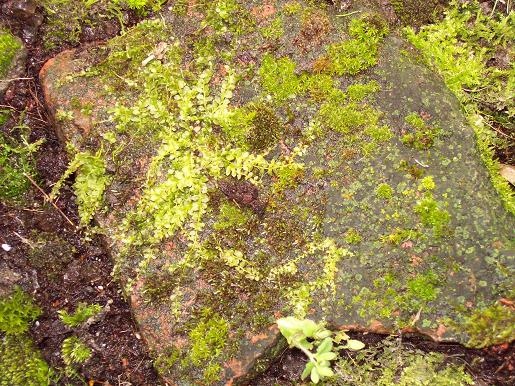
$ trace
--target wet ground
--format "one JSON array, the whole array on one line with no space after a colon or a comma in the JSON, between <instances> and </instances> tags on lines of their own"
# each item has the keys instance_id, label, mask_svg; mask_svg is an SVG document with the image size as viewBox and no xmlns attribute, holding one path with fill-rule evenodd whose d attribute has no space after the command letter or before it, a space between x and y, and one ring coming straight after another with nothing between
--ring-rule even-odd
<instances>
[{"instance_id":1,"label":"wet ground","mask_svg":"<svg viewBox=\"0 0 515 386\"><path fill-rule=\"evenodd\" d=\"M36 25L42 21L40 8L32 17L6 13L5 6L0 12L0 20L27 42L28 56L26 71L22 79L12 82L0 104L12 110L12 117L0 130L9 137L19 136L20 123L31 128L30 142L43 138L44 142L36 156L38 177L37 186L32 187L24 205L14 207L0 203L0 241L14 247L8 252L0 251L0 261L20 276L23 287L33 293L38 304L43 310L43 315L32 328L31 335L50 365L57 368L63 367L59 354L62 341L73 333L59 322L57 309L73 310L80 302L108 305L108 310L99 321L75 333L88 342L94 350L93 358L80 369L81 375L92 385L160 385L159 381L118 285L111 278L112 265L101 236L89 236L69 223L79 223L73 192L68 188L64 188L56 204L59 210L45 202L43 191L47 193L66 168L68 160L66 152L58 142L44 105L37 74L46 60L67 47L63 46L50 51L44 50ZM414 337L404 337L405 344L426 351L436 351L462 360L478 381L491 385L510 385L515 383L515 346L498 346L482 350L470 350L454 344L439 344ZM304 367L305 359L301 353L287 349L254 385L290 385L297 382ZM81 38L81 45L96 40L105 40L119 33L120 28L115 19L85 30ZM378 344L383 337L375 334L360 334L355 337L371 345ZM129 26L138 20L134 15L127 15ZM27 29L30 19L35 25ZM82 384L79 380L70 384Z\"/></svg>"}]
</instances>

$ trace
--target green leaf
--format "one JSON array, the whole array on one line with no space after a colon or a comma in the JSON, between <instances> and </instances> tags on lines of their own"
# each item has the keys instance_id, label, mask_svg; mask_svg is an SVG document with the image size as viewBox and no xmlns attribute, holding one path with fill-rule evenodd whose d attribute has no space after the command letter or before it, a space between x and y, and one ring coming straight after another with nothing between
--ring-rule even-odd
<instances>
[{"instance_id":1,"label":"green leaf","mask_svg":"<svg viewBox=\"0 0 515 386\"><path fill-rule=\"evenodd\" d=\"M358 340L356 340L350 339L349 341L348 339L347 345L344 347L350 350L357 351L363 349L365 346L366 345L362 342Z\"/></svg>"},{"instance_id":2,"label":"green leaf","mask_svg":"<svg viewBox=\"0 0 515 386\"><path fill-rule=\"evenodd\" d=\"M330 367L324 367L320 366L319 368L318 366L318 372L321 378L326 377L330 377L334 376L334 373Z\"/></svg>"},{"instance_id":3,"label":"green leaf","mask_svg":"<svg viewBox=\"0 0 515 386\"><path fill-rule=\"evenodd\" d=\"M317 361L329 361L334 360L337 356L337 354L333 352L324 352L326 353L316 354Z\"/></svg>"},{"instance_id":4,"label":"green leaf","mask_svg":"<svg viewBox=\"0 0 515 386\"><path fill-rule=\"evenodd\" d=\"M320 378L317 368L316 367L312 369L311 374L311 381L316 384L319 382Z\"/></svg>"},{"instance_id":5,"label":"green leaf","mask_svg":"<svg viewBox=\"0 0 515 386\"><path fill-rule=\"evenodd\" d=\"M310 376L311 371L314 367L314 363L312 362L308 362L306 365L304 370L301 376L302 381L303 380L306 379L309 374Z\"/></svg>"},{"instance_id":6,"label":"green leaf","mask_svg":"<svg viewBox=\"0 0 515 386\"><path fill-rule=\"evenodd\" d=\"M332 339L330 338L325 338L322 342L318 347L317 352L317 354L321 354L330 352L332 350L333 344Z\"/></svg>"}]
</instances>

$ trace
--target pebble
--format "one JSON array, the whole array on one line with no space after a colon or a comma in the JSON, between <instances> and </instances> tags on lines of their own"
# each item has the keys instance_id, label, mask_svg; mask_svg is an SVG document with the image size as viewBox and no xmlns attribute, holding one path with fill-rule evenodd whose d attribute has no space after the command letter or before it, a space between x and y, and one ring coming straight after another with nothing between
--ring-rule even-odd
<instances>
[{"instance_id":1,"label":"pebble","mask_svg":"<svg viewBox=\"0 0 515 386\"><path fill-rule=\"evenodd\" d=\"M12 250L12 246L8 244L5 243L1 245L2 249L7 252L11 251Z\"/></svg>"}]
</instances>

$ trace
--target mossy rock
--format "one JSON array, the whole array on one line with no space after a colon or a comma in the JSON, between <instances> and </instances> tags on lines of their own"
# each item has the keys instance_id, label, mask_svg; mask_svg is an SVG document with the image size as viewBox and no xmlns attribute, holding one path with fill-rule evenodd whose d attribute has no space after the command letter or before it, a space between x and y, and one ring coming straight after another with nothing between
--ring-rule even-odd
<instances>
[{"instance_id":1,"label":"mossy rock","mask_svg":"<svg viewBox=\"0 0 515 386\"><path fill-rule=\"evenodd\" d=\"M284 344L273 321L284 314L326 320L331 327L387 331L418 331L440 340L475 344L473 321L499 317L498 329L481 345L513 340L513 333L504 331L514 313L505 305L481 316L474 313L511 297L513 263L509 250L514 222L492 187L459 104L437 76L412 58L416 55L395 31L390 33L372 1L361 7L356 19L339 17L326 4L224 0L198 3L197 7L173 7L156 20L143 22L105 45L61 53L44 66L41 77L47 102L57 119L60 139L73 144L74 151L103 157L109 182L96 217L108 238L115 264L115 274L125 288L144 337L154 355L159 372L172 384L242 384L264 368ZM261 32L280 18L283 34Z\"/></svg>"},{"instance_id":2,"label":"mossy rock","mask_svg":"<svg viewBox=\"0 0 515 386\"><path fill-rule=\"evenodd\" d=\"M5 92L11 80L17 78L22 75L25 69L26 50L21 40L12 34L6 29L4 29L0 24L0 97Z\"/></svg>"}]
</instances>

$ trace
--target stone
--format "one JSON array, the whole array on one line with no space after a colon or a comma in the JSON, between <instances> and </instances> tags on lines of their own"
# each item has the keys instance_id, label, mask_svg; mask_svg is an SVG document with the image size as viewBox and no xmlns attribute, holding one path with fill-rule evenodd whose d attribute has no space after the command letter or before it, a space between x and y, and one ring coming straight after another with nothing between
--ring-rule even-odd
<instances>
[{"instance_id":1,"label":"stone","mask_svg":"<svg viewBox=\"0 0 515 386\"><path fill-rule=\"evenodd\" d=\"M478 346L513 339L513 311L497 301L509 297L513 284L513 215L507 212L492 186L459 103L436 75L415 59L416 53L395 31L388 34L375 2L355 2L352 17L338 17L332 8L279 1L272 7L268 1L226 2L227 9L214 3L203 7L173 7L155 21L146 21L104 45L63 52L45 64L40 74L46 101L55 117L59 138L75 147L82 160L95 160L95 174L90 166L78 167L77 173L93 185L102 171L109 179L96 219L105 232L115 264L115 276L124 287L135 317L163 378L170 384L243 384L265 369L284 345L274 321L288 315L326 321L330 328L382 332L417 332L441 341L453 341ZM503 331L484 331L473 321L488 321L490 307L497 309ZM75 184L80 206L88 196ZM256 137L273 145L255 148Z\"/></svg>"}]
</instances>

